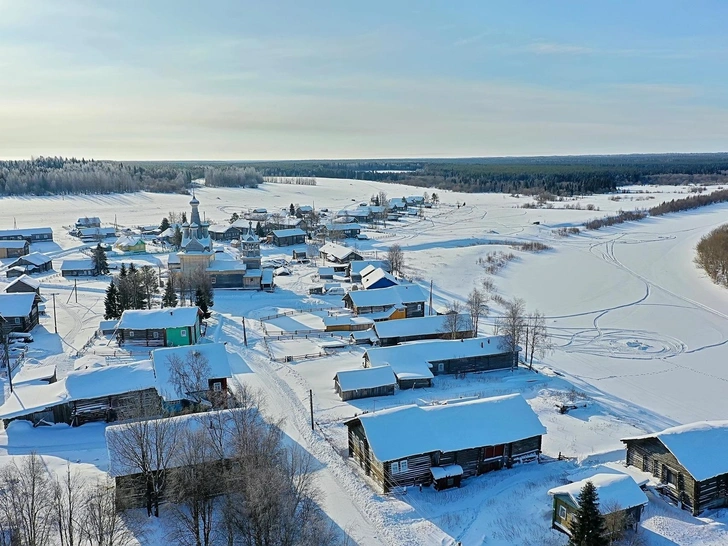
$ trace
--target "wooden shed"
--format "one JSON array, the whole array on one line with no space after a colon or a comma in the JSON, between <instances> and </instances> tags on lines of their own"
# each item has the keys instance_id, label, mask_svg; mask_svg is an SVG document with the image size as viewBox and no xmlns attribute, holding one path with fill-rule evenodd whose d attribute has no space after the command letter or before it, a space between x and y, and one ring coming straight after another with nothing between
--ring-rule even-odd
<instances>
[{"instance_id":1,"label":"wooden shed","mask_svg":"<svg viewBox=\"0 0 728 546\"><path fill-rule=\"evenodd\" d=\"M542 436L547 431L523 397L517 394L429 406L406 405L371 413L364 413L347 421L349 456L386 493L399 486L428 485L435 479L431 469L459 465L462 469L461 479L531 460L537 460L540 455ZM438 478L448 478L448 471L434 471Z\"/></svg>"},{"instance_id":2,"label":"wooden shed","mask_svg":"<svg viewBox=\"0 0 728 546\"><path fill-rule=\"evenodd\" d=\"M25 240L0 240L0 258L14 258L29 254L29 243Z\"/></svg>"},{"instance_id":3,"label":"wooden shed","mask_svg":"<svg viewBox=\"0 0 728 546\"><path fill-rule=\"evenodd\" d=\"M338 372L334 378L334 386L336 391L343 401L370 397L393 395L396 383L396 378L390 366L383 366L382 367L358 369Z\"/></svg>"},{"instance_id":4,"label":"wooden shed","mask_svg":"<svg viewBox=\"0 0 728 546\"><path fill-rule=\"evenodd\" d=\"M623 439L627 449L626 461L628 465L633 466L656 477L663 485L661 491L679 506L697 515L706 509L728 506L728 431L728 419L719 421L705 421L669 428L661 432L635 437Z\"/></svg>"}]
</instances>

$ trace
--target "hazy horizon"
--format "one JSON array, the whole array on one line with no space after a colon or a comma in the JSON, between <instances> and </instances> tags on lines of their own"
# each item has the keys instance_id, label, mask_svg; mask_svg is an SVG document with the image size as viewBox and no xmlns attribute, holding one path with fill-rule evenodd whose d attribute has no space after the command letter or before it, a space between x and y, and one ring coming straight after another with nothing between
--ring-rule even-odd
<instances>
[{"instance_id":1,"label":"hazy horizon","mask_svg":"<svg viewBox=\"0 0 728 546\"><path fill-rule=\"evenodd\" d=\"M0 111L0 158L25 160L33 156L69 156L128 161L261 161L265 160L514 157L664 153L719 153L728 149L728 38L723 30L728 4L714 0L689 5L674 1L591 5L574 0L544 4L521 0L498 6L472 1L423 6L377 0L360 6L334 2L262 4L216 0L202 4L188 0L149 3L70 0L64 3L45 0L24 3L0 0L0 66L4 70Z\"/></svg>"}]
</instances>

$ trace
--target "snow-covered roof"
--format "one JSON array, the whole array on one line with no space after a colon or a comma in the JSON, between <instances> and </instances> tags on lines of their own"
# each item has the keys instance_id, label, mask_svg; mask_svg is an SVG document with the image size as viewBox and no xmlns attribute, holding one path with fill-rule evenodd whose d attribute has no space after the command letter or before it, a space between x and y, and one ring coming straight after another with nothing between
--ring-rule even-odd
<instances>
[{"instance_id":1,"label":"snow-covered roof","mask_svg":"<svg viewBox=\"0 0 728 546\"><path fill-rule=\"evenodd\" d=\"M140 243L144 245L146 244L142 238L138 236L120 236L117 240L114 246L119 247L128 247L135 246Z\"/></svg>"},{"instance_id":2,"label":"snow-covered roof","mask_svg":"<svg viewBox=\"0 0 728 546\"><path fill-rule=\"evenodd\" d=\"M273 271L269 269L263 269L260 275L261 277L261 283L264 284L272 284L273 282ZM255 270L259 272L262 270Z\"/></svg>"},{"instance_id":3,"label":"snow-covered roof","mask_svg":"<svg viewBox=\"0 0 728 546\"><path fill-rule=\"evenodd\" d=\"M15 285L20 283L30 287L36 290L40 287L40 282L36 279L32 278L27 275L23 274L23 275L17 278L6 287L6 292Z\"/></svg>"},{"instance_id":4,"label":"snow-covered roof","mask_svg":"<svg viewBox=\"0 0 728 546\"><path fill-rule=\"evenodd\" d=\"M227 230L232 229L237 229L237 226L236 226L229 224L215 224L210 226L209 225L208 231L211 233L225 233Z\"/></svg>"},{"instance_id":5,"label":"snow-covered roof","mask_svg":"<svg viewBox=\"0 0 728 546\"><path fill-rule=\"evenodd\" d=\"M173 253L169 255L168 260L168 264L177 264L181 263L181 259L180 258L179 253Z\"/></svg>"},{"instance_id":6,"label":"snow-covered roof","mask_svg":"<svg viewBox=\"0 0 728 546\"><path fill-rule=\"evenodd\" d=\"M334 243L329 242L320 247L319 252L328 256L331 256L341 261L349 257L351 254L357 251L353 248L347 247Z\"/></svg>"},{"instance_id":7,"label":"snow-covered roof","mask_svg":"<svg viewBox=\"0 0 728 546\"><path fill-rule=\"evenodd\" d=\"M372 271L362 276L362 284L365 289L369 289L373 285L382 280L387 280L396 285L398 282L396 278L381 268L377 268Z\"/></svg>"},{"instance_id":8,"label":"snow-covered roof","mask_svg":"<svg viewBox=\"0 0 728 546\"><path fill-rule=\"evenodd\" d=\"M81 237L91 237L99 235L109 236L110 235L114 235L116 232L115 228L111 227L88 227L79 229L78 232Z\"/></svg>"},{"instance_id":9,"label":"snow-covered roof","mask_svg":"<svg viewBox=\"0 0 728 546\"><path fill-rule=\"evenodd\" d=\"M13 249L23 249L27 245L28 245L27 241L23 240L0 240L0 248Z\"/></svg>"},{"instance_id":10,"label":"snow-covered roof","mask_svg":"<svg viewBox=\"0 0 728 546\"><path fill-rule=\"evenodd\" d=\"M463 474L463 470L461 466L457 464L440 467L431 467L430 472L435 480L439 480L455 476L460 476Z\"/></svg>"},{"instance_id":11,"label":"snow-covered roof","mask_svg":"<svg viewBox=\"0 0 728 546\"><path fill-rule=\"evenodd\" d=\"M35 293L0 293L0 316L5 318L14 317L27 317L31 312L36 295Z\"/></svg>"},{"instance_id":12,"label":"snow-covered roof","mask_svg":"<svg viewBox=\"0 0 728 546\"><path fill-rule=\"evenodd\" d=\"M376 339L373 329L369 329L365 330L355 330L350 333L350 337L355 340L368 340L372 341L372 340Z\"/></svg>"},{"instance_id":13,"label":"snow-covered roof","mask_svg":"<svg viewBox=\"0 0 728 546\"><path fill-rule=\"evenodd\" d=\"M0 230L0 237L11 237L16 236L20 237L24 236L46 234L52 234L52 229L49 227L41 227L39 228L10 229L8 230Z\"/></svg>"},{"instance_id":14,"label":"snow-covered roof","mask_svg":"<svg viewBox=\"0 0 728 546\"><path fill-rule=\"evenodd\" d=\"M351 291L348 295L355 307L373 307L394 305L421 302L425 302L427 297L422 289L419 285L411 284L404 284L375 290L367 290Z\"/></svg>"},{"instance_id":15,"label":"snow-covered roof","mask_svg":"<svg viewBox=\"0 0 728 546\"><path fill-rule=\"evenodd\" d=\"M377 459L383 462L436 451L449 452L486 446L493 446L517 441L544 434L546 430L524 398L519 394L508 395L449 404L429 406L408 405L360 415L347 423L359 420L364 428L369 444Z\"/></svg>"},{"instance_id":16,"label":"snow-covered roof","mask_svg":"<svg viewBox=\"0 0 728 546\"><path fill-rule=\"evenodd\" d=\"M434 335L446 332L446 327L448 319L447 315L434 315L432 316L400 319L375 323L375 332L380 339L400 337L408 337L422 335ZM473 330L471 318L468 314L461 314L456 325L458 332L465 332Z\"/></svg>"},{"instance_id":17,"label":"snow-covered roof","mask_svg":"<svg viewBox=\"0 0 728 546\"><path fill-rule=\"evenodd\" d=\"M243 262L233 259L215 259L210 262L207 268L207 271L246 271L246 266Z\"/></svg>"},{"instance_id":18,"label":"snow-covered roof","mask_svg":"<svg viewBox=\"0 0 728 546\"><path fill-rule=\"evenodd\" d=\"M208 379L230 378L232 376L227 352L223 343L206 343L192 346L156 349L152 351L152 361L156 375L158 392L166 400L179 400L183 398L185 393L180 393L171 381L171 366L176 358L184 362L188 359L200 357L205 359L209 368Z\"/></svg>"},{"instance_id":19,"label":"snow-covered roof","mask_svg":"<svg viewBox=\"0 0 728 546\"><path fill-rule=\"evenodd\" d=\"M123 329L142 330L160 328L175 328L187 326L192 326L197 322L199 310L195 305L194 307L187 307L167 308L147 310L128 310L124 311L119 322L119 328Z\"/></svg>"},{"instance_id":20,"label":"snow-covered roof","mask_svg":"<svg viewBox=\"0 0 728 546\"><path fill-rule=\"evenodd\" d=\"M153 425L158 423L174 427L178 430L185 429L192 432L199 431L214 431L216 437L222 433L222 439L220 443L225 450L225 456L233 456L237 444L232 440L241 420L235 417L244 414L256 414L255 410L244 408L213 411L183 415L161 419L148 420L150 434L162 433L170 430L165 426L157 428ZM108 426L105 432L107 444L109 448L109 474L113 477L123 476L138 473L138 468L129 465L127 461L119 457L118 453L113 448L113 437L125 435L132 423L121 424ZM165 462L167 468L173 468L184 464L182 450L177 449L172 452L171 460ZM209 452L217 459L219 455L214 449ZM151 464L154 469L159 469L154 466L160 461L151 460Z\"/></svg>"},{"instance_id":21,"label":"snow-covered roof","mask_svg":"<svg viewBox=\"0 0 728 546\"><path fill-rule=\"evenodd\" d=\"M608 513L604 509L615 508L622 510L649 503L648 498L632 477L626 474L604 473L598 473L588 478L548 490L548 495L567 495L575 506L579 507L578 500L579 494L587 482L591 482L597 490L600 511L604 514Z\"/></svg>"},{"instance_id":22,"label":"snow-covered roof","mask_svg":"<svg viewBox=\"0 0 728 546\"><path fill-rule=\"evenodd\" d=\"M298 236L305 236L306 232L299 228L290 228L292 229L273 230L273 235L279 238L291 237Z\"/></svg>"},{"instance_id":23,"label":"snow-covered roof","mask_svg":"<svg viewBox=\"0 0 728 546\"><path fill-rule=\"evenodd\" d=\"M379 366L387 364L394 366L402 362L412 363L417 362L427 363L473 357L501 354L509 351L503 344L505 340L505 336L493 336L488 338L482 337L458 340L437 340L414 342L388 347L371 348L366 351L366 356L371 366Z\"/></svg>"},{"instance_id":24,"label":"snow-covered roof","mask_svg":"<svg viewBox=\"0 0 728 546\"><path fill-rule=\"evenodd\" d=\"M669 428L661 432L634 437L627 438L622 441L658 438L677 459L680 464L698 481L706 480L716 476L728 473L728 420L718 420L714 421L702 421Z\"/></svg>"},{"instance_id":25,"label":"snow-covered roof","mask_svg":"<svg viewBox=\"0 0 728 546\"><path fill-rule=\"evenodd\" d=\"M356 230L360 230L361 226L357 223L347 223L327 222L325 225L326 229L330 231L341 231Z\"/></svg>"},{"instance_id":26,"label":"snow-covered roof","mask_svg":"<svg viewBox=\"0 0 728 546\"><path fill-rule=\"evenodd\" d=\"M100 223L100 218L98 217L81 217L77 219L76 224L83 225L87 225L95 223Z\"/></svg>"},{"instance_id":27,"label":"snow-covered roof","mask_svg":"<svg viewBox=\"0 0 728 546\"><path fill-rule=\"evenodd\" d=\"M349 391L374 388L396 384L396 378L390 366L383 366L382 367L368 368L337 372L334 378L339 384L342 391Z\"/></svg>"},{"instance_id":28,"label":"snow-covered roof","mask_svg":"<svg viewBox=\"0 0 728 546\"><path fill-rule=\"evenodd\" d=\"M93 260L89 259L73 259L71 260L63 260L61 264L61 271L80 270L93 270L94 268Z\"/></svg>"},{"instance_id":29,"label":"snow-covered roof","mask_svg":"<svg viewBox=\"0 0 728 546\"><path fill-rule=\"evenodd\" d=\"M52 261L53 259L41 253L37 252L33 252L19 258L19 260L23 260L29 263L34 265L39 266L46 264Z\"/></svg>"},{"instance_id":30,"label":"snow-covered roof","mask_svg":"<svg viewBox=\"0 0 728 546\"><path fill-rule=\"evenodd\" d=\"M318 270L319 276L324 275L333 276L336 270L332 267L319 267Z\"/></svg>"},{"instance_id":31,"label":"snow-covered roof","mask_svg":"<svg viewBox=\"0 0 728 546\"><path fill-rule=\"evenodd\" d=\"M369 266L373 266L372 270L373 269L380 267L386 270L390 269L389 268L388 263L384 260L359 260L350 262L350 274L354 275L363 273L361 272Z\"/></svg>"},{"instance_id":32,"label":"snow-covered roof","mask_svg":"<svg viewBox=\"0 0 728 546\"><path fill-rule=\"evenodd\" d=\"M367 276L371 274L378 269L382 269L383 268L378 268L371 264L368 265L361 269L360 274L362 278L362 280Z\"/></svg>"},{"instance_id":33,"label":"snow-covered roof","mask_svg":"<svg viewBox=\"0 0 728 546\"><path fill-rule=\"evenodd\" d=\"M90 368L72 371L64 378L54 383L19 385L0 408L0 418L7 419L31 414L63 403L131 392L155 387L155 379L151 361L147 360L122 365L106 366L98 362Z\"/></svg>"}]
</instances>

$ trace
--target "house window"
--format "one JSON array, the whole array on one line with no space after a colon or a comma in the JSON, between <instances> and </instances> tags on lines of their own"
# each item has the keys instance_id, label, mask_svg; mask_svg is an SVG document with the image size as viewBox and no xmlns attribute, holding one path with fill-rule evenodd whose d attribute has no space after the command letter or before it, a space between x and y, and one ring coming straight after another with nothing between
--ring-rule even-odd
<instances>
[{"instance_id":1,"label":"house window","mask_svg":"<svg viewBox=\"0 0 728 546\"><path fill-rule=\"evenodd\" d=\"M155 339L159 339L160 335L159 337L159 333L158 331L154 331L153 334L153 338Z\"/></svg>"},{"instance_id":2,"label":"house window","mask_svg":"<svg viewBox=\"0 0 728 546\"><path fill-rule=\"evenodd\" d=\"M422 309L422 304L417 304L417 311L421 311Z\"/></svg>"},{"instance_id":3,"label":"house window","mask_svg":"<svg viewBox=\"0 0 728 546\"><path fill-rule=\"evenodd\" d=\"M444 373L445 369L444 363L443 362L439 362L441 363L438 363L438 372L440 373Z\"/></svg>"},{"instance_id":4,"label":"house window","mask_svg":"<svg viewBox=\"0 0 728 546\"><path fill-rule=\"evenodd\" d=\"M187 332L186 330L182 330L180 333L181 337L187 337Z\"/></svg>"},{"instance_id":5,"label":"house window","mask_svg":"<svg viewBox=\"0 0 728 546\"><path fill-rule=\"evenodd\" d=\"M213 391L216 392L221 392L222 390L222 384L220 381L217 381L213 382Z\"/></svg>"},{"instance_id":6,"label":"house window","mask_svg":"<svg viewBox=\"0 0 728 546\"><path fill-rule=\"evenodd\" d=\"M392 463L391 464L391 473L394 474L398 474L400 470L399 469L399 464L398 462L394 462Z\"/></svg>"},{"instance_id":7,"label":"house window","mask_svg":"<svg viewBox=\"0 0 728 546\"><path fill-rule=\"evenodd\" d=\"M15 317L14 319L14 323L17 325L21 324L21 318L19 317Z\"/></svg>"},{"instance_id":8,"label":"house window","mask_svg":"<svg viewBox=\"0 0 728 546\"><path fill-rule=\"evenodd\" d=\"M134 332L133 330L129 330L128 335L129 338L133 338L134 336Z\"/></svg>"},{"instance_id":9,"label":"house window","mask_svg":"<svg viewBox=\"0 0 728 546\"><path fill-rule=\"evenodd\" d=\"M212 276L211 279L211 284L216 284L216 280L217 280L215 276Z\"/></svg>"},{"instance_id":10,"label":"house window","mask_svg":"<svg viewBox=\"0 0 728 546\"><path fill-rule=\"evenodd\" d=\"M400 462L400 473L406 472L408 469L408 461L406 460L404 460Z\"/></svg>"},{"instance_id":11,"label":"house window","mask_svg":"<svg viewBox=\"0 0 728 546\"><path fill-rule=\"evenodd\" d=\"M559 507L558 514L560 519L565 520L567 516L567 511L565 506L561 505Z\"/></svg>"}]
</instances>

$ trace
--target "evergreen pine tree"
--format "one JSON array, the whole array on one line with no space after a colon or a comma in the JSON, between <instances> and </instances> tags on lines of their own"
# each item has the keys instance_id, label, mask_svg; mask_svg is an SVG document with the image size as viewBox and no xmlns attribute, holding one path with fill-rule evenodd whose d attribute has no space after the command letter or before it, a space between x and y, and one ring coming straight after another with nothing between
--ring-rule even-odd
<instances>
[{"instance_id":1,"label":"evergreen pine tree","mask_svg":"<svg viewBox=\"0 0 728 546\"><path fill-rule=\"evenodd\" d=\"M112 281L107 289L104 304L105 312L103 317L107 320L116 319L120 318L122 311L119 302L119 292L114 282Z\"/></svg>"},{"instance_id":2,"label":"evergreen pine tree","mask_svg":"<svg viewBox=\"0 0 728 546\"><path fill-rule=\"evenodd\" d=\"M571 525L571 537L567 546L608 546L609 542L606 536L606 530L604 518L599 511L598 495L595 487L591 482L587 482L582 489L578 498L578 503L579 507L574 520Z\"/></svg>"},{"instance_id":3,"label":"evergreen pine tree","mask_svg":"<svg viewBox=\"0 0 728 546\"><path fill-rule=\"evenodd\" d=\"M183 224L187 222L187 220L186 211L185 213L183 210L181 219Z\"/></svg>"},{"instance_id":4,"label":"evergreen pine tree","mask_svg":"<svg viewBox=\"0 0 728 546\"><path fill-rule=\"evenodd\" d=\"M211 314L209 308L206 295L204 290L200 287L197 287L195 294L195 304L202 312L204 318L209 318Z\"/></svg>"},{"instance_id":5,"label":"evergreen pine tree","mask_svg":"<svg viewBox=\"0 0 728 546\"><path fill-rule=\"evenodd\" d=\"M99 243L93 250L92 256L92 260L94 265L94 273L98 275L104 275L109 273L108 261L105 249Z\"/></svg>"},{"instance_id":6,"label":"evergreen pine tree","mask_svg":"<svg viewBox=\"0 0 728 546\"><path fill-rule=\"evenodd\" d=\"M170 224L168 219L166 217L162 219L160 226L160 232L163 232L170 228Z\"/></svg>"},{"instance_id":7,"label":"evergreen pine tree","mask_svg":"<svg viewBox=\"0 0 728 546\"><path fill-rule=\"evenodd\" d=\"M162 299L162 307L176 307L178 303L177 295L174 289L172 278L170 277L166 283L164 293Z\"/></svg>"},{"instance_id":8,"label":"evergreen pine tree","mask_svg":"<svg viewBox=\"0 0 728 546\"><path fill-rule=\"evenodd\" d=\"M289 208L289 212L290 216L295 216L296 209L293 203L291 203Z\"/></svg>"},{"instance_id":9,"label":"evergreen pine tree","mask_svg":"<svg viewBox=\"0 0 728 546\"><path fill-rule=\"evenodd\" d=\"M131 299L129 287L130 281L126 265L122 263L118 277L114 281L117 286L119 310L119 313L123 313L124 310L131 309Z\"/></svg>"},{"instance_id":10,"label":"evergreen pine tree","mask_svg":"<svg viewBox=\"0 0 728 546\"><path fill-rule=\"evenodd\" d=\"M182 238L182 232L179 226L175 226L174 233L170 240L170 241L172 245L173 246L178 248L181 244Z\"/></svg>"},{"instance_id":11,"label":"evergreen pine tree","mask_svg":"<svg viewBox=\"0 0 728 546\"><path fill-rule=\"evenodd\" d=\"M258 237L264 237L265 234L262 226L260 221L258 221L256 225L255 231Z\"/></svg>"}]
</instances>

